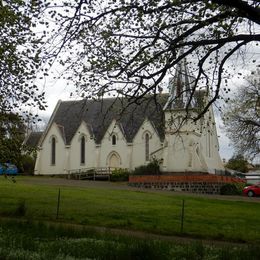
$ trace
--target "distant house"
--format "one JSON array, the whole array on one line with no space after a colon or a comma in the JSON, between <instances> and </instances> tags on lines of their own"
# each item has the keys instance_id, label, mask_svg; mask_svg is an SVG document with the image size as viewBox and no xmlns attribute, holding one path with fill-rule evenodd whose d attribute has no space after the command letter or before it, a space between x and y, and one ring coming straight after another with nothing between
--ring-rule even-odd
<instances>
[{"instance_id":1,"label":"distant house","mask_svg":"<svg viewBox=\"0 0 260 260\"><path fill-rule=\"evenodd\" d=\"M254 169L251 170L247 173L245 174L245 178L247 182L247 183L254 184L260 184L260 170Z\"/></svg>"},{"instance_id":2,"label":"distant house","mask_svg":"<svg viewBox=\"0 0 260 260\"><path fill-rule=\"evenodd\" d=\"M183 121L186 114L185 105L190 101L190 115L196 116L202 103L207 100L207 93L203 91L196 91L194 97L190 100L189 78L181 66L179 66L174 79L170 81L170 93L151 97L145 97L139 100L139 104L134 103L130 104L125 98L120 99L108 98L96 100L59 101L39 142L35 170L35 174L47 175L52 174L69 174L71 170L105 167L134 169L135 167L149 163L153 158L159 161L161 170L165 172L193 172L214 173L224 170L219 154L219 147L213 110L212 108L199 120L195 122L191 120Z\"/></svg>"}]
</instances>

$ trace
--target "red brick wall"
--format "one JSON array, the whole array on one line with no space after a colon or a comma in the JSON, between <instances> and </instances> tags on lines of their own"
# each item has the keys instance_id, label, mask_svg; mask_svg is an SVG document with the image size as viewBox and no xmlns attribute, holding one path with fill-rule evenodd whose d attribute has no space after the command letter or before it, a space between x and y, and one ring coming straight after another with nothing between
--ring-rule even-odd
<instances>
[{"instance_id":1,"label":"red brick wall","mask_svg":"<svg viewBox=\"0 0 260 260\"><path fill-rule=\"evenodd\" d=\"M245 180L233 177L227 176L223 176L207 174L203 174L199 175L166 175L156 176L152 175L146 176L129 176L129 185L132 186L142 188L160 189L164 189L174 191L181 191L197 193L212 194L220 194L221 187L226 183L245 183Z\"/></svg>"},{"instance_id":2,"label":"red brick wall","mask_svg":"<svg viewBox=\"0 0 260 260\"><path fill-rule=\"evenodd\" d=\"M193 176L185 175L176 176L158 175L160 176L149 175L143 176L145 175L139 176L129 176L129 183L148 183L153 182L151 183L159 182L157 183L163 182L161 183L170 182L196 182L225 183L243 183L247 182L245 180L234 177L228 176L222 176L216 175L209 174L205 175L191 175Z\"/></svg>"}]
</instances>

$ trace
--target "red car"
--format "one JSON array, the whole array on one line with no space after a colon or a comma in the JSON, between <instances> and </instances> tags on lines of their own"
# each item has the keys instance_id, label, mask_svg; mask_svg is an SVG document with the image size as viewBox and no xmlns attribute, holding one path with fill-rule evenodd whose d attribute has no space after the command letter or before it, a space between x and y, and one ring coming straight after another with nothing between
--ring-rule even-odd
<instances>
[{"instance_id":1,"label":"red car","mask_svg":"<svg viewBox=\"0 0 260 260\"><path fill-rule=\"evenodd\" d=\"M243 195L250 197L256 196L260 196L260 183L257 184L245 187L243 190Z\"/></svg>"}]
</instances>

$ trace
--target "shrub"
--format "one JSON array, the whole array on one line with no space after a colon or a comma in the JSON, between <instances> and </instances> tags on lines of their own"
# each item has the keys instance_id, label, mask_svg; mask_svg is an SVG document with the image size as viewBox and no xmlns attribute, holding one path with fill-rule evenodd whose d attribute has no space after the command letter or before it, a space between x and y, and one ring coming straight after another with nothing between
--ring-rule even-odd
<instances>
[{"instance_id":1,"label":"shrub","mask_svg":"<svg viewBox=\"0 0 260 260\"><path fill-rule=\"evenodd\" d=\"M158 161L154 159L153 161L146 165L143 165L135 168L135 170L131 173L134 175L159 175L160 173L160 167Z\"/></svg>"},{"instance_id":2,"label":"shrub","mask_svg":"<svg viewBox=\"0 0 260 260\"><path fill-rule=\"evenodd\" d=\"M110 178L111 181L128 181L129 173L127 170L128 169L124 169L121 168L113 170Z\"/></svg>"},{"instance_id":3,"label":"shrub","mask_svg":"<svg viewBox=\"0 0 260 260\"><path fill-rule=\"evenodd\" d=\"M27 174L33 175L34 172L35 160L34 158L27 154L26 154L22 156L20 164L21 165L21 169L20 169L22 173Z\"/></svg>"},{"instance_id":4,"label":"shrub","mask_svg":"<svg viewBox=\"0 0 260 260\"><path fill-rule=\"evenodd\" d=\"M241 194L240 190L238 188L235 184L229 183L225 184L220 188L220 194L223 195L237 195Z\"/></svg>"},{"instance_id":5,"label":"shrub","mask_svg":"<svg viewBox=\"0 0 260 260\"><path fill-rule=\"evenodd\" d=\"M238 191L238 194L242 195L242 193L243 189L247 186L250 186L246 183L236 183L235 185Z\"/></svg>"}]
</instances>

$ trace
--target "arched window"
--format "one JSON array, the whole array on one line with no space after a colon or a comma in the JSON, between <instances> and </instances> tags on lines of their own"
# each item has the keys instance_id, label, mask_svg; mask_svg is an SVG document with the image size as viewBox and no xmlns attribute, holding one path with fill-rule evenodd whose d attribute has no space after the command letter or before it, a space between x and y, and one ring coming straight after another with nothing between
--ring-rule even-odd
<instances>
[{"instance_id":1,"label":"arched window","mask_svg":"<svg viewBox=\"0 0 260 260\"><path fill-rule=\"evenodd\" d=\"M150 138L148 133L146 133L145 136L145 160L148 161L149 161L149 140Z\"/></svg>"},{"instance_id":2,"label":"arched window","mask_svg":"<svg viewBox=\"0 0 260 260\"><path fill-rule=\"evenodd\" d=\"M55 165L56 161L56 141L55 137L52 137L51 142L51 165Z\"/></svg>"},{"instance_id":3,"label":"arched window","mask_svg":"<svg viewBox=\"0 0 260 260\"><path fill-rule=\"evenodd\" d=\"M85 164L85 138L83 135L81 138L81 142L80 151L81 157L79 158L81 158L80 162L81 164Z\"/></svg>"},{"instance_id":4,"label":"arched window","mask_svg":"<svg viewBox=\"0 0 260 260\"><path fill-rule=\"evenodd\" d=\"M208 134L208 157L211 157L211 135L209 131Z\"/></svg>"},{"instance_id":5,"label":"arched window","mask_svg":"<svg viewBox=\"0 0 260 260\"><path fill-rule=\"evenodd\" d=\"M116 135L112 135L112 145L116 145L116 144L117 138L116 140Z\"/></svg>"}]
</instances>

